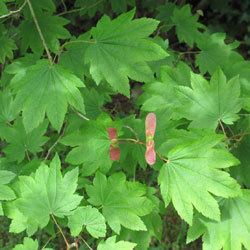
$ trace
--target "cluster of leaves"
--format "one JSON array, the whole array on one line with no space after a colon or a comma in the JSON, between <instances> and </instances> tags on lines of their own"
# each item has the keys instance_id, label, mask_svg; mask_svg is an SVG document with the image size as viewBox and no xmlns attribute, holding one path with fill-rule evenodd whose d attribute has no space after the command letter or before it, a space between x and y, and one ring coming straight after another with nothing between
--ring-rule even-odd
<instances>
[{"instance_id":1,"label":"cluster of leaves","mask_svg":"<svg viewBox=\"0 0 250 250\"><path fill-rule=\"evenodd\" d=\"M248 216L250 212L250 166L249 161L250 133L250 62L237 52L238 42L227 43L225 33L214 33L200 22L198 14L193 14L191 6L161 1L145 1L144 6L155 18L136 18L136 2L132 0L75 1L71 1L35 0L5 0L0 2L0 61L1 65L0 92L0 137L1 141L0 178L0 215L10 219L9 232L17 234L22 233L26 235L22 243L15 246L14 250L58 249L55 244L57 238L62 237L67 249L84 245L90 249L107 250L153 249L155 245L161 249L164 227L163 221L171 203L183 221L188 224L187 243L202 237L203 249L250 249L250 226ZM125 116L108 109L106 104L116 95L123 95L129 98L138 111ZM80 34L73 35L78 18L87 21L101 15L96 25L92 25ZM145 130L145 118L148 112L154 112L152 127ZM177 51L171 43L172 36L178 41L184 51ZM49 239L44 246L36 236L40 234L49 235ZM119 157L110 155L110 151L119 146ZM115 138L111 138L108 132L112 128L116 130ZM135 82L140 83L139 91L133 87ZM155 131L155 116L157 120L157 126Z\"/></svg>"}]
</instances>

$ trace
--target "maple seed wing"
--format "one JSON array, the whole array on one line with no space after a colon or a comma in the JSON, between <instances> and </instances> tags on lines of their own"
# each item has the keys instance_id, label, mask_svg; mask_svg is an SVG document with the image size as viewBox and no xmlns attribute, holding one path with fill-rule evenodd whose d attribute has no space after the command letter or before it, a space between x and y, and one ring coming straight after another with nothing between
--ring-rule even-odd
<instances>
[{"instance_id":1,"label":"maple seed wing","mask_svg":"<svg viewBox=\"0 0 250 250\"><path fill-rule=\"evenodd\" d=\"M118 161L120 158L120 148L118 147L114 147L112 144L110 147L110 159L114 161Z\"/></svg>"},{"instance_id":2,"label":"maple seed wing","mask_svg":"<svg viewBox=\"0 0 250 250\"><path fill-rule=\"evenodd\" d=\"M156 115L153 113L149 113L146 117L145 123L146 133L146 137L151 136L153 137L155 133L156 127Z\"/></svg>"},{"instance_id":3,"label":"maple seed wing","mask_svg":"<svg viewBox=\"0 0 250 250\"><path fill-rule=\"evenodd\" d=\"M146 160L149 165L153 165L155 163L156 159L156 153L154 148L154 144L153 144L149 146L147 146L147 147L145 155Z\"/></svg>"},{"instance_id":4,"label":"maple seed wing","mask_svg":"<svg viewBox=\"0 0 250 250\"><path fill-rule=\"evenodd\" d=\"M109 139L112 140L117 138L117 132L116 128L108 128L107 130L109 135Z\"/></svg>"}]
</instances>

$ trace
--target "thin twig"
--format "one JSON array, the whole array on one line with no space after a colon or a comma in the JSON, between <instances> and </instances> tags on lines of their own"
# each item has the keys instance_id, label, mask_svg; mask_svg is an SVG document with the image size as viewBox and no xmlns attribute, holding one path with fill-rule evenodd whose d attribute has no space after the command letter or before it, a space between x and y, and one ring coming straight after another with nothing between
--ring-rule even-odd
<instances>
[{"instance_id":1,"label":"thin twig","mask_svg":"<svg viewBox=\"0 0 250 250\"><path fill-rule=\"evenodd\" d=\"M27 2L29 6L30 11L35 24L40 37L42 42L48 58L50 62L51 66L53 63L52 57L51 55L47 45L44 37L40 27L37 19L33 8L31 3L30 0L27 0Z\"/></svg>"},{"instance_id":2,"label":"thin twig","mask_svg":"<svg viewBox=\"0 0 250 250\"><path fill-rule=\"evenodd\" d=\"M76 110L76 114L83 119L87 121L89 121L91 120L79 112L77 111Z\"/></svg>"},{"instance_id":3,"label":"thin twig","mask_svg":"<svg viewBox=\"0 0 250 250\"><path fill-rule=\"evenodd\" d=\"M221 121L222 120L219 120L219 124L223 132L223 133L227 139L227 135L224 127Z\"/></svg>"},{"instance_id":4,"label":"thin twig","mask_svg":"<svg viewBox=\"0 0 250 250\"><path fill-rule=\"evenodd\" d=\"M125 142L128 141L133 143L142 145L146 146L145 143L139 140L138 140L131 138L122 138L117 140L122 142L125 141ZM169 160L161 155L158 151L155 150L156 153L161 160L167 163L169 163Z\"/></svg>"},{"instance_id":5,"label":"thin twig","mask_svg":"<svg viewBox=\"0 0 250 250\"><path fill-rule=\"evenodd\" d=\"M24 2L19 9L12 11L11 11L7 14L0 16L0 19L8 17L14 14L16 14L22 11L22 10L25 6L27 4L27 0L24 1Z\"/></svg>"},{"instance_id":6,"label":"thin twig","mask_svg":"<svg viewBox=\"0 0 250 250\"><path fill-rule=\"evenodd\" d=\"M57 15L60 16L64 15L78 12L84 10L90 9L94 7L103 1L104 0L100 0L95 3L91 5L86 7L82 7L77 9L74 9L67 11L62 12Z\"/></svg>"},{"instance_id":7,"label":"thin twig","mask_svg":"<svg viewBox=\"0 0 250 250\"><path fill-rule=\"evenodd\" d=\"M51 236L47 241L43 247L40 249L42 250L46 247L53 238L53 236ZM56 232L56 235L59 233L61 232Z\"/></svg>"},{"instance_id":8,"label":"thin twig","mask_svg":"<svg viewBox=\"0 0 250 250\"><path fill-rule=\"evenodd\" d=\"M67 7L64 1L65 0L61 0L62 6L63 4L64 12L67 12Z\"/></svg>"},{"instance_id":9,"label":"thin twig","mask_svg":"<svg viewBox=\"0 0 250 250\"><path fill-rule=\"evenodd\" d=\"M90 246L84 239L80 234L79 237L89 249L89 250L93 250L92 246L91 248Z\"/></svg>"},{"instance_id":10,"label":"thin twig","mask_svg":"<svg viewBox=\"0 0 250 250\"><path fill-rule=\"evenodd\" d=\"M55 224L59 230L64 240L66 245L66 249L69 250L69 244L61 228L57 222L53 214L51 214L51 216Z\"/></svg>"},{"instance_id":11,"label":"thin twig","mask_svg":"<svg viewBox=\"0 0 250 250\"><path fill-rule=\"evenodd\" d=\"M129 129L135 136L137 140L139 140L138 135L133 128L129 127L131 126L124 125L123 127Z\"/></svg>"},{"instance_id":12,"label":"thin twig","mask_svg":"<svg viewBox=\"0 0 250 250\"><path fill-rule=\"evenodd\" d=\"M30 163L31 160L27 149L25 149L25 153L28 160Z\"/></svg>"},{"instance_id":13,"label":"thin twig","mask_svg":"<svg viewBox=\"0 0 250 250\"><path fill-rule=\"evenodd\" d=\"M49 157L51 152L59 142L63 136L65 132L67 125L66 127L66 123L63 128L61 133L60 134L58 138L53 145L49 148L47 153L44 159L47 160Z\"/></svg>"}]
</instances>

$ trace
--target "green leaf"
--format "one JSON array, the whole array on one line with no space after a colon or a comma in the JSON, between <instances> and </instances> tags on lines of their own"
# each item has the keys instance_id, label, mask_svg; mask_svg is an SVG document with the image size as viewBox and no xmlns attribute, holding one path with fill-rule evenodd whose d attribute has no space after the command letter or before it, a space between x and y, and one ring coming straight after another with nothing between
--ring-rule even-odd
<instances>
[{"instance_id":1,"label":"green leaf","mask_svg":"<svg viewBox=\"0 0 250 250\"><path fill-rule=\"evenodd\" d=\"M19 244L14 247L13 250L38 250L38 241L36 240L30 239L32 238L25 237L23 243L24 244Z\"/></svg>"},{"instance_id":2,"label":"green leaf","mask_svg":"<svg viewBox=\"0 0 250 250\"><path fill-rule=\"evenodd\" d=\"M92 166L93 169L100 167L106 172L111 167L112 163L109 156L110 140L108 136L107 128L113 125L112 120L108 117L101 116L95 121L91 121L83 122L82 128L73 130L75 131L67 135L62 139L61 143L73 147L73 149L67 154L66 161L74 165L81 164Z\"/></svg>"},{"instance_id":3,"label":"green leaf","mask_svg":"<svg viewBox=\"0 0 250 250\"><path fill-rule=\"evenodd\" d=\"M240 87L239 78L237 77L232 78L228 83L225 76L221 70L217 70L212 76L209 84L202 76L195 74L191 74L191 81L192 89L188 87L179 87L180 97L180 101L184 105L180 108L180 112L186 119L192 120L191 127L215 129L220 121L224 122L226 124L231 124L238 119L238 115L235 113L239 112L242 106L240 98Z\"/></svg>"},{"instance_id":4,"label":"green leaf","mask_svg":"<svg viewBox=\"0 0 250 250\"><path fill-rule=\"evenodd\" d=\"M3 2L5 1L0 1L0 15L3 15L8 14L8 9L5 3Z\"/></svg>"},{"instance_id":5,"label":"green leaf","mask_svg":"<svg viewBox=\"0 0 250 250\"><path fill-rule=\"evenodd\" d=\"M127 182L124 174L120 172L112 175L107 179L105 175L104 175L97 171L92 186L88 185L86 188L89 198L88 200L92 205L97 206L102 206L102 212L106 220L114 232L119 233L121 228L121 225L125 227L136 231L141 230L147 230L145 225L140 217L144 216L150 213L154 207L151 201L145 196L146 192L146 187L140 183L134 182Z\"/></svg>"},{"instance_id":6,"label":"green leaf","mask_svg":"<svg viewBox=\"0 0 250 250\"><path fill-rule=\"evenodd\" d=\"M12 220L9 228L9 232L14 233L20 233L25 230L26 230L28 235L32 235L37 229L37 223L31 219L29 219L26 217L20 212L15 204L15 201L11 202L8 202L5 207L5 215Z\"/></svg>"},{"instance_id":7,"label":"green leaf","mask_svg":"<svg viewBox=\"0 0 250 250\"><path fill-rule=\"evenodd\" d=\"M16 117L18 112L15 107L14 104L13 100L12 95L9 91L5 91L1 92L0 90L0 122L6 123L9 122L13 121Z\"/></svg>"},{"instance_id":8,"label":"green leaf","mask_svg":"<svg viewBox=\"0 0 250 250\"><path fill-rule=\"evenodd\" d=\"M132 20L135 11L134 10L121 15L113 20L104 15L95 28L90 31L92 38L86 46L88 46L86 51L85 58L86 63L90 63L90 72L97 85L103 80L105 80L112 86L114 90L123 94L129 96L129 78L139 81L146 81L152 79L153 74L147 63L148 62L164 58L168 55L161 47L147 37L157 28L158 21L148 18L143 18Z\"/></svg>"},{"instance_id":9,"label":"green leaf","mask_svg":"<svg viewBox=\"0 0 250 250\"><path fill-rule=\"evenodd\" d=\"M121 1L113 0L109 0L109 1L111 4L112 9L115 13L120 14L118 13L126 12L127 10L127 5L133 6L134 8L135 4L135 0L119 0Z\"/></svg>"},{"instance_id":10,"label":"green leaf","mask_svg":"<svg viewBox=\"0 0 250 250\"><path fill-rule=\"evenodd\" d=\"M250 188L250 154L247 152L249 152L250 144L250 136L248 135L247 135L243 137L240 143L237 147L233 149L233 152L238 159L240 159L240 165L235 168L231 169L231 172L234 177L237 178L238 181L243 184L248 188ZM250 133L248 132L246 131L246 133Z\"/></svg>"},{"instance_id":11,"label":"green leaf","mask_svg":"<svg viewBox=\"0 0 250 250\"><path fill-rule=\"evenodd\" d=\"M60 46L59 39L65 39L70 38L70 33L63 26L67 25L69 21L61 17L48 15L49 14L42 14L38 16L37 15L37 19L47 45L50 50L55 53L59 51ZM30 47L34 53L41 55L44 51L44 47L34 22L32 18L28 19L25 19L19 26L22 38L21 43L21 49L24 53Z\"/></svg>"},{"instance_id":12,"label":"green leaf","mask_svg":"<svg viewBox=\"0 0 250 250\"><path fill-rule=\"evenodd\" d=\"M16 161L20 162L24 159L27 152L31 152L33 154L37 153L42 151L42 146L47 142L48 138L44 136L45 133L47 129L48 123L46 120L35 129L28 133L26 132L22 122L21 119L17 119L14 124L14 125L10 127L5 126L7 127L3 130L3 137L8 143L8 144L4 149L3 151L5 152L6 156L9 161Z\"/></svg>"},{"instance_id":13,"label":"green leaf","mask_svg":"<svg viewBox=\"0 0 250 250\"><path fill-rule=\"evenodd\" d=\"M164 113L165 116L170 116L174 114L176 109L181 105L180 101L176 97L178 93L175 86L181 85L188 86L190 85L191 71L187 64L181 62L174 68L169 66L165 66L161 68L161 77L160 81L154 82L146 83L143 88L144 92L142 94L138 99L138 103L142 105L142 110L154 112L160 111Z\"/></svg>"},{"instance_id":14,"label":"green leaf","mask_svg":"<svg viewBox=\"0 0 250 250\"><path fill-rule=\"evenodd\" d=\"M198 22L198 16L196 15L192 15L190 5L185 5L181 8L175 8L173 12L172 21L176 27L176 31L178 38L180 42L185 42L190 46L192 47L195 42L196 44L198 40L199 41L201 35L202 35L199 31L199 29L205 29L205 26Z\"/></svg>"},{"instance_id":15,"label":"green leaf","mask_svg":"<svg viewBox=\"0 0 250 250\"><path fill-rule=\"evenodd\" d=\"M80 15L84 15L88 14L89 17L93 17L96 13L98 11L100 11L102 14L104 11L104 7L106 3L107 0L99 1L98 1L93 4L93 0L76 0L75 3L75 7L81 9L80 12L79 10Z\"/></svg>"},{"instance_id":16,"label":"green leaf","mask_svg":"<svg viewBox=\"0 0 250 250\"><path fill-rule=\"evenodd\" d=\"M10 171L4 170L0 170L0 185L7 184L13 179L14 179L16 175L12 172Z\"/></svg>"},{"instance_id":17,"label":"green leaf","mask_svg":"<svg viewBox=\"0 0 250 250\"><path fill-rule=\"evenodd\" d=\"M137 244L125 241L120 241L116 242L116 236L114 236L109 238L104 242L102 242L98 245L97 250L118 250L116 249L123 250L133 250L136 245Z\"/></svg>"},{"instance_id":18,"label":"green leaf","mask_svg":"<svg viewBox=\"0 0 250 250\"><path fill-rule=\"evenodd\" d=\"M16 104L22 111L23 121L26 131L29 132L38 126L44 119L46 113L49 120L54 128L59 131L61 129L67 109L69 104L78 110L84 113L84 103L80 92L78 88L84 86L82 81L74 75L59 65L50 65L47 60L40 60L33 66L28 67L25 75L21 72L16 74L11 83L12 87L17 95L15 100Z\"/></svg>"},{"instance_id":19,"label":"green leaf","mask_svg":"<svg viewBox=\"0 0 250 250\"><path fill-rule=\"evenodd\" d=\"M196 65L199 66L200 71L204 74L204 73L208 72L212 75L217 69L219 66L223 71L227 68L232 68L232 64L238 61L242 61L243 59L241 55L234 51L238 44L236 43L225 44L224 40L226 37L224 33L215 33L211 35L209 34L203 34L201 39L196 43L198 47L201 51L196 57Z\"/></svg>"},{"instance_id":20,"label":"green leaf","mask_svg":"<svg viewBox=\"0 0 250 250\"><path fill-rule=\"evenodd\" d=\"M130 240L135 243L137 244L136 249L139 250L149 249L152 238L153 237L157 238L160 242L161 238L162 230L163 225L162 224L162 219L160 215L154 212L152 212L152 213L146 216L144 216L143 220L147 227L147 231L134 231L123 228L121 232L118 239L125 239Z\"/></svg>"},{"instance_id":21,"label":"green leaf","mask_svg":"<svg viewBox=\"0 0 250 250\"><path fill-rule=\"evenodd\" d=\"M200 236L203 235L203 250L218 250L222 249L233 250L241 250L244 245L245 249L250 249L250 225L249 221L250 207L250 190L243 190L243 195L235 198L222 201L221 210L221 222L215 222L204 218L200 216L196 218L193 226L189 229L187 238L187 242L193 241Z\"/></svg>"},{"instance_id":22,"label":"green leaf","mask_svg":"<svg viewBox=\"0 0 250 250\"><path fill-rule=\"evenodd\" d=\"M86 227L87 231L91 234L90 235L96 238L103 237L106 235L106 228L105 219L101 213L97 209L90 206L85 206L87 207L78 207L69 218L68 226L69 226L71 233L72 236L78 236L81 232L83 230L83 226Z\"/></svg>"},{"instance_id":23,"label":"green leaf","mask_svg":"<svg viewBox=\"0 0 250 250\"><path fill-rule=\"evenodd\" d=\"M161 27L165 30L167 31L171 29L174 25L173 20L172 22L172 18L171 20L174 11L177 7L174 3L170 2L168 2L163 5L161 5L157 7L157 11L159 12L156 17L156 18L164 23Z\"/></svg>"},{"instance_id":24,"label":"green leaf","mask_svg":"<svg viewBox=\"0 0 250 250\"><path fill-rule=\"evenodd\" d=\"M82 197L74 193L77 187L78 173L78 169L76 168L66 173L63 178L60 169L60 161L57 155L55 156L49 167L43 164L36 171L34 176L20 176L18 184L20 189L19 198L15 202L15 204L22 214L36 226L31 234L35 232L38 227L43 228L49 223L50 215L62 218L71 215L73 210L78 206L82 198Z\"/></svg>"},{"instance_id":25,"label":"green leaf","mask_svg":"<svg viewBox=\"0 0 250 250\"><path fill-rule=\"evenodd\" d=\"M13 172L5 170L0 170L0 215L4 215L2 207L1 200L9 201L15 199L16 197L15 193L14 192L11 188L4 184L8 184L11 180L15 178L16 175Z\"/></svg>"},{"instance_id":26,"label":"green leaf","mask_svg":"<svg viewBox=\"0 0 250 250\"><path fill-rule=\"evenodd\" d=\"M9 37L6 30L5 29L1 24L0 26L0 45L1 43L0 50L0 63L3 64L5 62L6 58L11 59L13 58L13 50L17 49L17 48L15 44L13 39L9 38ZM1 5L0 8L1 10Z\"/></svg>"},{"instance_id":27,"label":"green leaf","mask_svg":"<svg viewBox=\"0 0 250 250\"><path fill-rule=\"evenodd\" d=\"M14 192L11 188L6 185L0 185L0 200L12 200L16 198L16 196Z\"/></svg>"},{"instance_id":28,"label":"green leaf","mask_svg":"<svg viewBox=\"0 0 250 250\"><path fill-rule=\"evenodd\" d=\"M227 168L240 162L234 157L228 157L228 153L226 150L213 148L220 142L221 137L217 135L212 136L209 134L193 142L186 142L175 147L166 154L168 158L169 162L163 165L160 171L158 181L160 185L162 195L166 205L172 200L174 206L180 216L191 225L192 223L193 211L193 207L205 216L218 221L220 218L220 213L218 204L214 197L210 194L227 198L230 197L234 197L240 194L240 187L238 184L228 173L219 169Z\"/></svg>"}]
</instances>

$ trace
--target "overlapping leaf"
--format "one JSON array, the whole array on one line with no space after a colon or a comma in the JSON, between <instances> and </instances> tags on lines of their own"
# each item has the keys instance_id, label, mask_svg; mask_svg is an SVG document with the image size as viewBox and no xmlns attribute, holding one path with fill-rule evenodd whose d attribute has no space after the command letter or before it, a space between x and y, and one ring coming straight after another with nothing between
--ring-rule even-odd
<instances>
[{"instance_id":1,"label":"overlapping leaf","mask_svg":"<svg viewBox=\"0 0 250 250\"><path fill-rule=\"evenodd\" d=\"M47 120L42 123L35 129L28 133L26 132L22 123L21 119L15 120L14 126L6 126L0 129L0 135L9 143L4 149L6 156L9 161L16 161L20 162L24 159L26 154L30 152L34 154L38 152L42 151L42 146L47 142L48 138L44 136L47 129L48 124Z\"/></svg>"},{"instance_id":2,"label":"overlapping leaf","mask_svg":"<svg viewBox=\"0 0 250 250\"><path fill-rule=\"evenodd\" d=\"M69 104L81 112L84 112L84 105L82 96L78 88L84 86L82 81L74 75L59 65L50 65L47 60L40 60L33 66L28 67L25 76L22 71L16 74L11 83L12 87L16 93L16 97L15 101L17 106L22 110L23 121L26 131L29 132L38 126L44 119L46 113L49 120L54 128L59 131L63 123L67 108Z\"/></svg>"},{"instance_id":3,"label":"overlapping leaf","mask_svg":"<svg viewBox=\"0 0 250 250\"><path fill-rule=\"evenodd\" d=\"M72 237L73 236L78 236L81 232L83 229L83 227L86 227L87 231L91 234L90 235L96 238L103 237L106 235L106 228L105 219L101 213L97 209L90 206L87 206L83 207L78 207L69 218L69 222L68 225L70 229Z\"/></svg>"},{"instance_id":4,"label":"overlapping leaf","mask_svg":"<svg viewBox=\"0 0 250 250\"><path fill-rule=\"evenodd\" d=\"M194 240L203 235L203 250L218 250L222 249L227 250L241 250L243 246L247 249L250 249L250 225L249 221L250 207L250 190L243 190L243 195L235 198L222 201L221 210L221 221L217 222L211 221L199 216L195 219L194 224L188 231L187 241L189 242Z\"/></svg>"},{"instance_id":5,"label":"overlapping leaf","mask_svg":"<svg viewBox=\"0 0 250 250\"><path fill-rule=\"evenodd\" d=\"M13 250L37 250L38 248L38 244L37 240L33 240L32 238L25 237L23 243L24 244L19 244L14 247Z\"/></svg>"},{"instance_id":6,"label":"overlapping leaf","mask_svg":"<svg viewBox=\"0 0 250 250\"><path fill-rule=\"evenodd\" d=\"M153 210L154 206L152 202L145 196L146 192L146 187L140 183L134 182L130 182L126 181L126 177L122 172L114 174L107 179L106 176L98 172L97 172L93 181L93 185L87 187L87 193L89 197L88 201L95 206L102 206L102 212L105 218L112 230L119 234L121 226L134 230L147 230L145 225L140 217L144 216L148 214Z\"/></svg>"},{"instance_id":7,"label":"overlapping leaf","mask_svg":"<svg viewBox=\"0 0 250 250\"><path fill-rule=\"evenodd\" d=\"M201 51L196 57L196 65L199 66L200 71L204 74L204 73L208 72L212 74L216 71L218 67L222 68L224 71L227 67L231 68L232 64L239 61L242 61L243 59L241 55L233 50L238 47L238 42L227 44L225 42L226 35L223 33L215 33L211 35L209 34L203 34L201 39L198 41L197 46Z\"/></svg>"},{"instance_id":8,"label":"overlapping leaf","mask_svg":"<svg viewBox=\"0 0 250 250\"><path fill-rule=\"evenodd\" d=\"M206 27L205 26L198 22L198 16L194 15L192 15L190 5L186 5L181 8L176 8L174 9L172 18L171 18L173 23L176 27L176 31L178 38L180 42L185 42L190 46L192 47L194 42L195 42L199 41L201 34L199 30L199 29L203 29Z\"/></svg>"},{"instance_id":9,"label":"overlapping leaf","mask_svg":"<svg viewBox=\"0 0 250 250\"><path fill-rule=\"evenodd\" d=\"M99 167L101 167L103 171L107 171L111 167L112 163L109 156L110 140L108 134L107 129L112 122L110 118L106 116L101 116L95 121L88 121L82 122L82 127L70 133L63 138L61 142L65 145L70 146L74 148L67 154L66 161L72 164L83 164L84 169L87 166L92 168L92 174Z\"/></svg>"},{"instance_id":10,"label":"overlapping leaf","mask_svg":"<svg viewBox=\"0 0 250 250\"><path fill-rule=\"evenodd\" d=\"M193 212L193 207L205 216L218 221L220 218L220 213L218 204L214 197L210 194L227 198L230 197L234 197L240 194L240 187L236 181L227 173L221 170L221 169L229 167L238 163L237 159L230 155L226 150L213 148L220 142L221 137L216 135L212 136L210 134L194 142L179 144L167 153L169 162L162 166L158 180L161 189L161 193L166 204L166 205L172 200L174 206L180 216L190 224L192 224Z\"/></svg>"},{"instance_id":11,"label":"overlapping leaf","mask_svg":"<svg viewBox=\"0 0 250 250\"><path fill-rule=\"evenodd\" d=\"M0 45L1 43L0 50L0 63L4 63L6 59L6 58L11 59L13 58L13 50L17 49L16 48L16 46L13 39L12 39L8 36L7 32L1 24L0 25ZM1 9L1 5L0 7Z\"/></svg>"},{"instance_id":12,"label":"overlapping leaf","mask_svg":"<svg viewBox=\"0 0 250 250\"><path fill-rule=\"evenodd\" d=\"M64 27L68 22L67 20L61 17L48 15L49 14L42 14L37 16L38 22L45 39L47 45L52 52L58 52L60 47L59 39L65 39L70 38L70 33ZM41 55L44 50L44 47L34 22L32 18L31 19L27 19L22 22L20 26L20 30L22 37L21 44L21 48L24 52L30 47L34 53Z\"/></svg>"},{"instance_id":13,"label":"overlapping leaf","mask_svg":"<svg viewBox=\"0 0 250 250\"><path fill-rule=\"evenodd\" d=\"M116 249L123 250L133 250L136 245L137 244L126 241L120 241L116 242L116 236L114 236L109 238L104 242L102 242L98 245L97 250L118 250Z\"/></svg>"},{"instance_id":14,"label":"overlapping leaf","mask_svg":"<svg viewBox=\"0 0 250 250\"><path fill-rule=\"evenodd\" d=\"M204 128L215 129L220 122L224 122L226 124L231 124L239 118L237 114L240 110L242 106L240 96L240 85L238 77L233 78L227 82L225 76L221 70L217 70L213 75L211 79L210 84L200 75L192 74L191 81L192 89L187 87L179 87L180 97L180 102L183 102L183 105L180 109L180 114L181 114L188 119L192 120L191 126L198 128Z\"/></svg>"},{"instance_id":15,"label":"overlapping leaf","mask_svg":"<svg viewBox=\"0 0 250 250\"><path fill-rule=\"evenodd\" d=\"M106 80L116 91L129 96L129 82L128 77L138 81L146 81L152 79L152 72L147 64L147 62L164 58L168 55L160 46L151 41L148 37L156 28L158 24L157 20L146 18L132 20L134 14L134 10L119 16L113 20L104 15L95 28L90 31L92 38L87 45L88 46L85 55L85 59L86 63L90 63L90 72L94 80L98 85L102 80Z\"/></svg>"},{"instance_id":16,"label":"overlapping leaf","mask_svg":"<svg viewBox=\"0 0 250 250\"><path fill-rule=\"evenodd\" d=\"M4 170L0 170L0 215L3 215L3 211L1 201L12 200L16 198L16 196L14 192L10 187L5 184L8 184L13 178L14 180L15 174L10 171Z\"/></svg>"},{"instance_id":17,"label":"overlapping leaf","mask_svg":"<svg viewBox=\"0 0 250 250\"><path fill-rule=\"evenodd\" d=\"M82 198L82 197L74 193L77 187L78 173L78 169L76 168L66 173L63 178L60 169L60 161L57 155L51 163L49 167L43 164L36 171L34 176L20 176L18 184L20 189L19 198L15 201L15 205L22 215L23 219L21 222L30 229L29 234L33 234L39 227L42 228L49 224L50 216L54 216L62 218L71 215L73 210L77 207ZM13 216L16 220L20 220L21 217ZM15 220L16 228L19 228L18 222Z\"/></svg>"}]
</instances>

